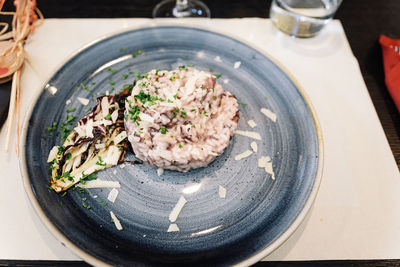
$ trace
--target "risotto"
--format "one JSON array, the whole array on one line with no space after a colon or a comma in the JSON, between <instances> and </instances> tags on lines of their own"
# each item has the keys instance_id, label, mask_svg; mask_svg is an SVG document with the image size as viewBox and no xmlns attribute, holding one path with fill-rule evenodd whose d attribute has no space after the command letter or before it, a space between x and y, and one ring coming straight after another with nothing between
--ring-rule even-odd
<instances>
[{"instance_id":1,"label":"risotto","mask_svg":"<svg viewBox=\"0 0 400 267\"><path fill-rule=\"evenodd\" d=\"M236 129L240 113L236 98L228 92L224 91L221 85L216 82L216 77L210 73L185 66L181 66L177 69L172 71L160 70L153 70L145 74L142 79L136 82L131 95L126 99L125 122L125 128L134 153L140 159L155 167L185 172L194 168L205 167L225 150L233 136Z\"/></svg>"}]
</instances>

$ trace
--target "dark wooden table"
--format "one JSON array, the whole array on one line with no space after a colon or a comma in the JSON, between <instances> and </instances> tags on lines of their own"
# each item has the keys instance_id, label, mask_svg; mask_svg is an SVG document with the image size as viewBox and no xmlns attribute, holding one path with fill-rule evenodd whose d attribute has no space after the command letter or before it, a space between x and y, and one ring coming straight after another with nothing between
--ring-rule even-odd
<instances>
[{"instance_id":1,"label":"dark wooden table","mask_svg":"<svg viewBox=\"0 0 400 267\"><path fill-rule=\"evenodd\" d=\"M392 37L400 38L400 0L344 0L335 18L340 19L342 23L353 52L358 60L364 79L398 166L400 166L400 116L385 86L381 51L378 41L380 34L386 34ZM38 0L38 5L46 18L106 18L129 17L151 17L152 9L160 0L82 0L78 1L64 0ZM208 5L214 18L252 17L268 17L271 0L202 0ZM376 260L372 259L363 261L322 261L258 263L257 266L338 266L400 266L400 260ZM21 266L86 266L81 262L27 261L14 261L0 260L0 266L6 265ZM10 88L10 83L0 85L0 123L5 119L5 111L1 112L2 107L6 106ZM7 0L6 8L10 9L13 1Z\"/></svg>"}]
</instances>

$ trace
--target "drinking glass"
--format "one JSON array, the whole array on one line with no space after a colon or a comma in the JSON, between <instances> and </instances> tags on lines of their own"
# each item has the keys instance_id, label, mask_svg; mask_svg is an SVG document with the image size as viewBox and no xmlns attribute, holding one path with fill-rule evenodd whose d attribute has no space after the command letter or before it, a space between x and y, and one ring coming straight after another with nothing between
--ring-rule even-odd
<instances>
[{"instance_id":1,"label":"drinking glass","mask_svg":"<svg viewBox=\"0 0 400 267\"><path fill-rule=\"evenodd\" d=\"M156 5L156 6L153 10L153 14L152 14L154 18L171 17L181 18L184 17L203 17L210 18L211 14L209 9L203 2L196 0L165 0Z\"/></svg>"},{"instance_id":2,"label":"drinking glass","mask_svg":"<svg viewBox=\"0 0 400 267\"><path fill-rule=\"evenodd\" d=\"M322 28L330 21L331 21L335 13L343 0L273 0L270 11L270 17L274 25L283 32L291 36L305 38L314 36L321 31Z\"/></svg>"}]
</instances>

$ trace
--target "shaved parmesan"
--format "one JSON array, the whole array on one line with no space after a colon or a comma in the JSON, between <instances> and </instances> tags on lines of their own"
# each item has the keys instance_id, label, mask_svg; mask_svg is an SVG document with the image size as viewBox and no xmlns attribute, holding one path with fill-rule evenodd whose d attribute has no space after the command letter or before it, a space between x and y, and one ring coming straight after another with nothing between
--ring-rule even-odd
<instances>
[{"instance_id":1,"label":"shaved parmesan","mask_svg":"<svg viewBox=\"0 0 400 267\"><path fill-rule=\"evenodd\" d=\"M169 215L169 221L171 222L175 222L177 219L183 207L186 203L187 202L185 198L182 196L181 196L178 201L177 203Z\"/></svg>"},{"instance_id":2,"label":"shaved parmesan","mask_svg":"<svg viewBox=\"0 0 400 267\"><path fill-rule=\"evenodd\" d=\"M101 108L102 116L105 118L109 113L110 103L109 105L108 97L103 97L101 101Z\"/></svg>"},{"instance_id":3,"label":"shaved parmesan","mask_svg":"<svg viewBox=\"0 0 400 267\"><path fill-rule=\"evenodd\" d=\"M115 123L118 117L118 110L117 109L115 110L114 111L111 115L112 122Z\"/></svg>"},{"instance_id":4,"label":"shaved parmesan","mask_svg":"<svg viewBox=\"0 0 400 267\"><path fill-rule=\"evenodd\" d=\"M237 130L235 132L236 134L252 138L257 140L261 140L261 137L259 133L251 131L247 131Z\"/></svg>"},{"instance_id":5,"label":"shaved parmesan","mask_svg":"<svg viewBox=\"0 0 400 267\"><path fill-rule=\"evenodd\" d=\"M54 160L52 159L55 159L57 155L58 151L58 146L55 146L50 150L47 162L49 163L50 162Z\"/></svg>"},{"instance_id":6,"label":"shaved parmesan","mask_svg":"<svg viewBox=\"0 0 400 267\"><path fill-rule=\"evenodd\" d=\"M113 223L114 221L115 226L117 229L118 230L123 230L123 228L119 220L116 216L111 210L110 213Z\"/></svg>"},{"instance_id":7,"label":"shaved parmesan","mask_svg":"<svg viewBox=\"0 0 400 267\"><path fill-rule=\"evenodd\" d=\"M66 102L66 105L68 105L72 102L71 101L69 98Z\"/></svg>"},{"instance_id":8,"label":"shaved parmesan","mask_svg":"<svg viewBox=\"0 0 400 267\"><path fill-rule=\"evenodd\" d=\"M85 106L89 104L89 99L78 97L77 96L77 100L82 104L85 105Z\"/></svg>"},{"instance_id":9,"label":"shaved parmesan","mask_svg":"<svg viewBox=\"0 0 400 267\"><path fill-rule=\"evenodd\" d=\"M177 224L170 224L168 229L167 232L178 232L179 230L179 226L178 228Z\"/></svg>"},{"instance_id":10,"label":"shaved parmesan","mask_svg":"<svg viewBox=\"0 0 400 267\"><path fill-rule=\"evenodd\" d=\"M92 180L88 181L87 180L85 184L80 183L76 185L79 187L84 188L120 188L121 186L119 182L117 181L111 181L96 179L97 180Z\"/></svg>"},{"instance_id":11,"label":"shaved parmesan","mask_svg":"<svg viewBox=\"0 0 400 267\"><path fill-rule=\"evenodd\" d=\"M159 176L163 175L164 171L164 169L162 168L158 168L157 171L157 175Z\"/></svg>"},{"instance_id":12,"label":"shaved parmesan","mask_svg":"<svg viewBox=\"0 0 400 267\"><path fill-rule=\"evenodd\" d=\"M222 62L221 58L218 56L213 59L217 62Z\"/></svg>"},{"instance_id":13,"label":"shaved parmesan","mask_svg":"<svg viewBox=\"0 0 400 267\"><path fill-rule=\"evenodd\" d=\"M116 175L117 174L117 170L113 170L113 174Z\"/></svg>"},{"instance_id":14,"label":"shaved parmesan","mask_svg":"<svg viewBox=\"0 0 400 267\"><path fill-rule=\"evenodd\" d=\"M108 195L107 199L111 202L114 203L118 195L119 191L117 189L113 188Z\"/></svg>"},{"instance_id":15,"label":"shaved parmesan","mask_svg":"<svg viewBox=\"0 0 400 267\"><path fill-rule=\"evenodd\" d=\"M244 151L245 152L239 154L235 156L235 160L237 161L247 157L251 155L253 152L249 150L248 150Z\"/></svg>"},{"instance_id":16,"label":"shaved parmesan","mask_svg":"<svg viewBox=\"0 0 400 267\"><path fill-rule=\"evenodd\" d=\"M260 111L262 113L267 117L273 121L274 122L276 122L277 117L275 113L274 113L268 109L264 108L261 108Z\"/></svg>"},{"instance_id":17,"label":"shaved parmesan","mask_svg":"<svg viewBox=\"0 0 400 267\"><path fill-rule=\"evenodd\" d=\"M225 198L226 196L226 189L220 185L219 186L219 197L221 198Z\"/></svg>"},{"instance_id":18,"label":"shaved parmesan","mask_svg":"<svg viewBox=\"0 0 400 267\"><path fill-rule=\"evenodd\" d=\"M254 152L257 152L258 151L258 147L256 142L254 141L252 142L251 142L250 146Z\"/></svg>"},{"instance_id":19,"label":"shaved parmesan","mask_svg":"<svg viewBox=\"0 0 400 267\"><path fill-rule=\"evenodd\" d=\"M234 68L236 69L240 67L241 63L242 62L238 61L234 63Z\"/></svg>"},{"instance_id":20,"label":"shaved parmesan","mask_svg":"<svg viewBox=\"0 0 400 267\"><path fill-rule=\"evenodd\" d=\"M120 143L122 141L127 137L127 135L126 131L123 131L115 137L113 141L114 141L114 145L116 145Z\"/></svg>"},{"instance_id":21,"label":"shaved parmesan","mask_svg":"<svg viewBox=\"0 0 400 267\"><path fill-rule=\"evenodd\" d=\"M264 168L267 173L270 174L272 179L275 180L275 175L273 170L271 158L268 156L263 157L259 158L258 163L258 167L263 168Z\"/></svg>"},{"instance_id":22,"label":"shaved parmesan","mask_svg":"<svg viewBox=\"0 0 400 267\"><path fill-rule=\"evenodd\" d=\"M254 121L255 120L250 120L247 122L250 127L253 128L257 125Z\"/></svg>"}]
</instances>

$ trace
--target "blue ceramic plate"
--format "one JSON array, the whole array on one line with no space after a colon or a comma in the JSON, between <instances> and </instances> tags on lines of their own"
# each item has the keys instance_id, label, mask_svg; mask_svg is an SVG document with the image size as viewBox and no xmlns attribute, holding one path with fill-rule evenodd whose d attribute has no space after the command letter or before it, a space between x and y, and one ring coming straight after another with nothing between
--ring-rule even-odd
<instances>
[{"instance_id":1,"label":"blue ceramic plate","mask_svg":"<svg viewBox=\"0 0 400 267\"><path fill-rule=\"evenodd\" d=\"M297 227L310 207L318 189L322 165L322 141L316 119L309 102L294 81L268 57L246 44L233 38L203 29L171 26L138 29L122 33L100 40L80 51L61 67L48 82L31 109L24 126L21 165L27 192L34 207L46 225L56 237L85 260L93 264L128 265L142 264L149 265L249 265L261 259L282 243ZM161 177L151 166L126 164L125 169L118 166L99 172L98 179L120 181L121 187L115 203L108 202L107 197L110 189L91 189L86 192L70 190L63 196L48 189L49 166L46 162L49 150L55 145L61 145L60 135L50 135L46 128L56 122L60 125L69 114L81 118L95 103L95 97L107 92L114 93L135 80L135 72L143 73L155 68L170 70L189 63L200 69L223 75L218 80L226 90L234 94L240 103L241 114L238 129L257 131L263 138L257 142L259 151L240 161L235 161L234 156L250 148L251 138L236 135L225 152L207 167L184 173L166 171ZM180 232L167 232L170 223L168 217L181 195L187 200L176 222ZM260 156L271 156L275 180L261 168L256 165ZM278 117L274 123L259 111L263 107L272 110ZM117 230L110 216L110 210L118 217L123 227L122 231ZM88 106L83 106L76 97L91 99ZM226 188L226 198L219 198L219 186ZM252 129L246 124L251 118L258 125ZM240 62L240 68L234 68L235 62ZM75 112L67 113L70 108L75 108Z\"/></svg>"}]
</instances>

